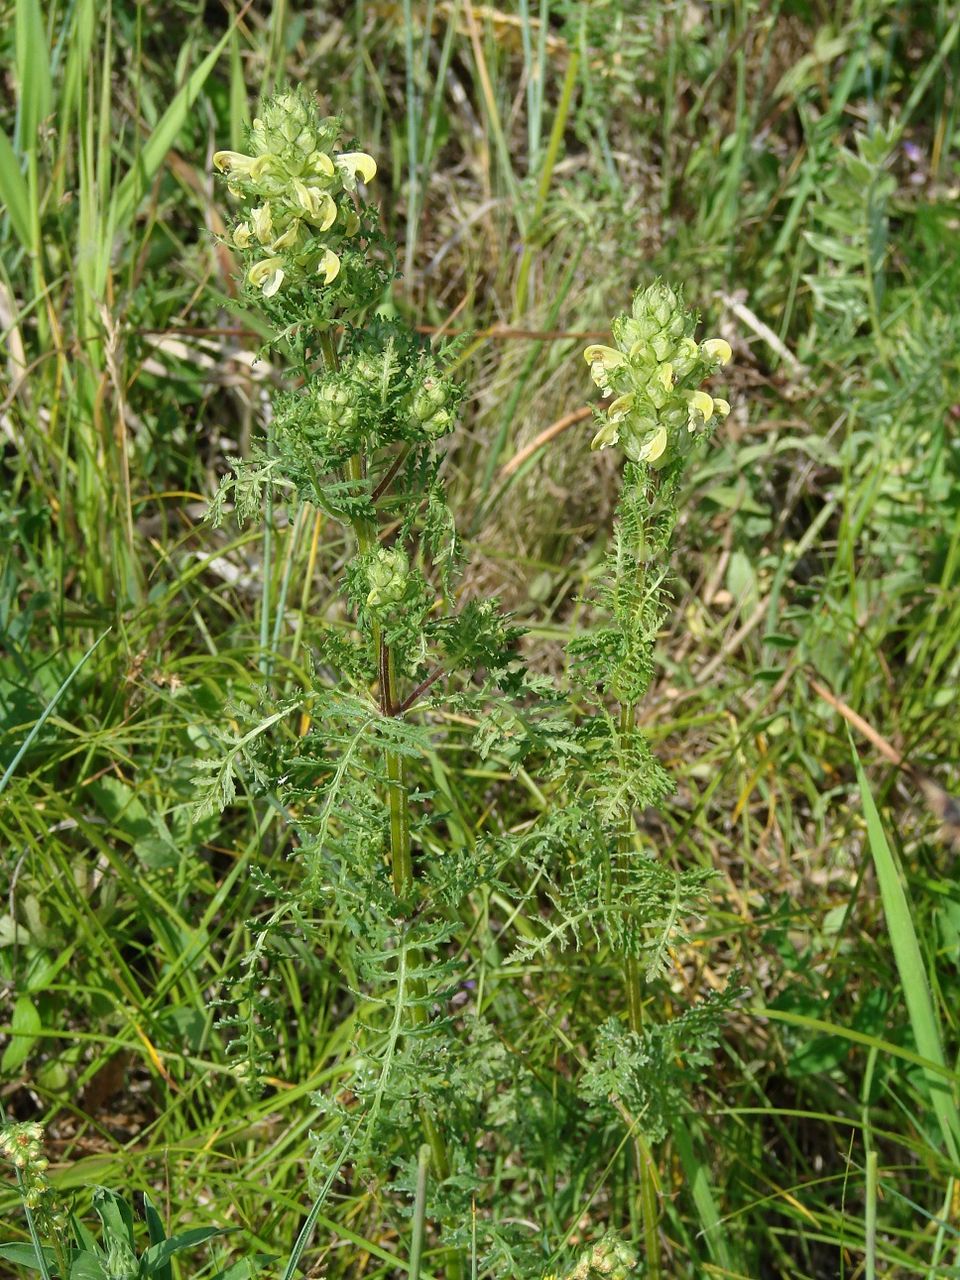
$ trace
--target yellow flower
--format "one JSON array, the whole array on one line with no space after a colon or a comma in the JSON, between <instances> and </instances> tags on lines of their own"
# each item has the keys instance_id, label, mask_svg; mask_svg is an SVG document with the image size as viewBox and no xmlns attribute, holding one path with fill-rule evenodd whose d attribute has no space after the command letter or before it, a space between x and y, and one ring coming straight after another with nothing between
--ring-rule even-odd
<instances>
[{"instance_id":1,"label":"yellow flower","mask_svg":"<svg viewBox=\"0 0 960 1280\"><path fill-rule=\"evenodd\" d=\"M250 166L249 173L251 180L256 181L272 170L276 170L277 166L274 157L269 154L264 154L257 157Z\"/></svg>"},{"instance_id":2,"label":"yellow flower","mask_svg":"<svg viewBox=\"0 0 960 1280\"><path fill-rule=\"evenodd\" d=\"M308 219L322 231L328 230L336 219L337 207L332 197L327 193L316 187L308 187L296 178L293 185L297 201L303 209Z\"/></svg>"},{"instance_id":3,"label":"yellow flower","mask_svg":"<svg viewBox=\"0 0 960 1280\"><path fill-rule=\"evenodd\" d=\"M285 231L273 241L271 247L274 252L281 250L291 250L295 248L299 242L301 225L299 219L294 219Z\"/></svg>"},{"instance_id":4,"label":"yellow flower","mask_svg":"<svg viewBox=\"0 0 960 1280\"><path fill-rule=\"evenodd\" d=\"M336 278L340 270L340 260L337 254L327 248L321 258L318 267L318 272L324 276L324 283L329 284Z\"/></svg>"},{"instance_id":5,"label":"yellow flower","mask_svg":"<svg viewBox=\"0 0 960 1280\"><path fill-rule=\"evenodd\" d=\"M650 463L657 461L665 452L668 441L668 432L664 426L659 426L655 432L639 449L637 453L637 460Z\"/></svg>"},{"instance_id":6,"label":"yellow flower","mask_svg":"<svg viewBox=\"0 0 960 1280\"><path fill-rule=\"evenodd\" d=\"M271 257L260 261L252 266L247 273L248 282L253 286L261 289L265 297L272 297L279 289L285 276L281 258Z\"/></svg>"},{"instance_id":7,"label":"yellow flower","mask_svg":"<svg viewBox=\"0 0 960 1280\"><path fill-rule=\"evenodd\" d=\"M688 429L692 431L696 429L713 416L714 410L714 402L711 396L702 390L685 391L684 396L688 406Z\"/></svg>"},{"instance_id":8,"label":"yellow flower","mask_svg":"<svg viewBox=\"0 0 960 1280\"><path fill-rule=\"evenodd\" d=\"M238 173L242 176L249 175L255 162L253 158L238 152L228 151L219 151L214 154L213 162L218 171Z\"/></svg>"},{"instance_id":9,"label":"yellow flower","mask_svg":"<svg viewBox=\"0 0 960 1280\"><path fill-rule=\"evenodd\" d=\"M273 229L272 212L269 204L264 204L251 211L250 217L253 232L261 244L268 244L273 235Z\"/></svg>"},{"instance_id":10,"label":"yellow flower","mask_svg":"<svg viewBox=\"0 0 960 1280\"><path fill-rule=\"evenodd\" d=\"M724 339L716 338L704 342L701 349L706 357L711 360L717 360L723 367L732 359L732 349Z\"/></svg>"},{"instance_id":11,"label":"yellow flower","mask_svg":"<svg viewBox=\"0 0 960 1280\"><path fill-rule=\"evenodd\" d=\"M369 154L362 152L348 152L335 156L335 162L337 166L347 171L351 178L359 177L365 184L369 184L377 174L377 166L375 160Z\"/></svg>"},{"instance_id":12,"label":"yellow flower","mask_svg":"<svg viewBox=\"0 0 960 1280\"><path fill-rule=\"evenodd\" d=\"M240 222L234 229L232 235L233 241L236 247L243 249L249 247L252 236L252 231L250 225L244 222Z\"/></svg>"},{"instance_id":13,"label":"yellow flower","mask_svg":"<svg viewBox=\"0 0 960 1280\"><path fill-rule=\"evenodd\" d=\"M617 422L608 420L602 425L593 438L591 444L591 449L596 450L600 450L610 445L616 444L619 439L619 434Z\"/></svg>"},{"instance_id":14,"label":"yellow flower","mask_svg":"<svg viewBox=\"0 0 960 1280\"><path fill-rule=\"evenodd\" d=\"M335 177L335 166L329 155L321 151L314 151L309 157L307 163L308 168L326 177Z\"/></svg>"},{"instance_id":15,"label":"yellow flower","mask_svg":"<svg viewBox=\"0 0 960 1280\"><path fill-rule=\"evenodd\" d=\"M623 362L625 358L623 353L616 349L600 344L592 344L584 350L584 358L592 366L599 364L605 369L613 369Z\"/></svg>"}]
</instances>

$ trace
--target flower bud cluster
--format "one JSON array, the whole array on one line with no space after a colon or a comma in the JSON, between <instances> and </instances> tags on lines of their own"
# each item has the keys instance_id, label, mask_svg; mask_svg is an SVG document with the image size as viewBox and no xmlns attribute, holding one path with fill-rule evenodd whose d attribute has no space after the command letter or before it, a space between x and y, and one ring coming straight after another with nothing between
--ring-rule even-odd
<instances>
[{"instance_id":1,"label":"flower bud cluster","mask_svg":"<svg viewBox=\"0 0 960 1280\"><path fill-rule=\"evenodd\" d=\"M221 150L214 155L214 165L227 175L229 189L247 204L246 216L232 229L232 242L247 258L246 282L268 298L290 285L330 286L340 274L344 251L363 231L355 195L358 179L371 183L378 169L372 157L363 152L336 152L341 127L336 117L322 118L304 94L286 92L268 102L250 130L250 154Z\"/></svg>"},{"instance_id":2,"label":"flower bud cluster","mask_svg":"<svg viewBox=\"0 0 960 1280\"><path fill-rule=\"evenodd\" d=\"M371 450L400 440L415 445L433 443L454 429L461 389L441 372L435 356L416 350L400 354L389 340L379 350L362 348L344 356L338 369L325 372L309 380L303 396L310 412L304 417L297 401L291 402L291 410L301 421L310 423L310 434L329 456L343 455L362 449ZM282 406L277 413L278 428L283 429L290 414Z\"/></svg>"},{"instance_id":3,"label":"flower bud cluster","mask_svg":"<svg viewBox=\"0 0 960 1280\"><path fill-rule=\"evenodd\" d=\"M389 612L393 606L402 602L405 597L410 579L409 560L401 547L390 548L378 547L367 568L367 583L370 589L366 599L367 608L374 614Z\"/></svg>"},{"instance_id":4,"label":"flower bud cluster","mask_svg":"<svg viewBox=\"0 0 960 1280\"><path fill-rule=\"evenodd\" d=\"M612 1233L608 1233L595 1245L581 1255L568 1280L593 1280L597 1277L609 1277L609 1280L625 1280L637 1270L638 1256L636 1250Z\"/></svg>"},{"instance_id":5,"label":"flower bud cluster","mask_svg":"<svg viewBox=\"0 0 960 1280\"><path fill-rule=\"evenodd\" d=\"M728 343L718 338L699 343L693 337L697 319L683 304L682 294L659 281L635 294L630 315L622 315L613 322L615 347L593 344L584 353L594 380L611 402L601 416L601 425L591 445L596 450L618 442L631 460L659 468L687 454L695 440L729 413L729 403L702 390L702 382L732 358Z\"/></svg>"},{"instance_id":6,"label":"flower bud cluster","mask_svg":"<svg viewBox=\"0 0 960 1280\"><path fill-rule=\"evenodd\" d=\"M43 1151L43 1130L36 1123L15 1123L4 1126L0 1133L0 1154L8 1159L19 1175L25 1207L36 1215L42 1234L49 1234L65 1225L65 1217L57 1202L46 1175L48 1163Z\"/></svg>"},{"instance_id":7,"label":"flower bud cluster","mask_svg":"<svg viewBox=\"0 0 960 1280\"><path fill-rule=\"evenodd\" d=\"M410 426L431 440L437 440L452 430L455 420L450 405L454 390L449 382L433 372L428 372L422 378L413 393L410 405Z\"/></svg>"},{"instance_id":8,"label":"flower bud cluster","mask_svg":"<svg viewBox=\"0 0 960 1280\"><path fill-rule=\"evenodd\" d=\"M355 386L349 379L341 378L325 379L314 386L312 400L317 422L323 432L329 448L351 450L354 446L359 419L358 400Z\"/></svg>"}]
</instances>

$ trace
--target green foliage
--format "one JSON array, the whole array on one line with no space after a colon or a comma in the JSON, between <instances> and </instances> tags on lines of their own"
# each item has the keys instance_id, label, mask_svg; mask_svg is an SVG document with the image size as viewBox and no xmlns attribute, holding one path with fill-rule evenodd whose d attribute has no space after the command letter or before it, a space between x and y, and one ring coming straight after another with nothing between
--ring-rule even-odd
<instances>
[{"instance_id":1,"label":"green foliage","mask_svg":"<svg viewBox=\"0 0 960 1280\"><path fill-rule=\"evenodd\" d=\"M215 1227L194 1227L168 1237L157 1209L148 1196L143 1196L143 1214L146 1221L147 1239L139 1249L133 1209L118 1193L103 1187L93 1189L92 1206L99 1223L99 1239L79 1217L60 1206L42 1205L40 1201L49 1201L53 1193L47 1188L38 1193L35 1187L24 1190L24 1205L35 1220L37 1229L32 1244L0 1244L0 1258L12 1265L40 1273L42 1280L172 1280L171 1260L182 1252L195 1251L200 1245L229 1233ZM46 1166L37 1154L28 1155L26 1166L21 1166L19 1139L30 1126L7 1126L0 1132L3 1154L10 1155L21 1179L43 1179L40 1165ZM246 1280L259 1274L261 1258L250 1257L239 1267L220 1269L210 1280ZM39 1235L53 1240L49 1247L39 1244Z\"/></svg>"},{"instance_id":2,"label":"green foliage","mask_svg":"<svg viewBox=\"0 0 960 1280\"><path fill-rule=\"evenodd\" d=\"M670 945L693 914L707 874L701 868L682 873L633 849L633 811L658 805L671 783L632 720L651 681L655 636L667 613L665 583L687 439L714 421L714 399L694 388L731 353L724 342L697 344L680 295L660 283L637 294L631 316L613 323L619 349L588 349L596 381L633 379L609 421L647 442L628 467L600 602L611 617L574 646L577 674L593 713L584 720L573 715L563 690L525 675L515 647L521 635L492 600L456 603L454 586L463 558L446 494L438 442L451 431L461 391L444 373L443 362L397 321L350 325L336 351L315 308L287 286L290 274L322 294L329 282L307 283L304 262L269 258L277 275L264 286L302 360L303 385L277 396L270 434L251 465L233 464L237 514L247 516L267 493L309 503L353 531L354 552L341 569L340 593L355 636L326 650L346 663L303 691L315 727L265 767L251 759L249 747L296 705L290 701L235 740L219 763L209 763L214 799L233 800L235 760L246 758L252 781L276 793L294 826L300 875L261 926L231 995L237 1012L219 1022L244 1055L243 1078L263 1084L266 1030L280 1010L261 971L281 954L280 938L315 947L325 935L321 914L338 930L338 960L360 1013L349 1103L326 1100L319 1159L329 1163L350 1133L360 1144L352 1163L399 1190L395 1168L418 1169L418 1127L431 1147L436 1190L427 1203L457 1248L483 1165L473 1133L495 1144L505 1136L488 1118L494 1094L515 1091L517 1082L497 1069L489 1026L477 1019L462 1027L443 1012L455 995L468 957L456 915L474 894L506 891L501 868L519 854L531 877L527 895L545 895L554 911L543 938L522 942L513 959L526 965L550 946L581 945L587 931L631 962L644 958L648 983L663 975ZM432 792L409 788L407 780L444 741L431 722L446 701L459 708L475 702L481 718L473 739L481 761L493 753L569 788L568 804L521 839L483 842L467 855L446 851ZM313 117L303 99L285 96L264 107L264 120L280 120L282 142L268 145L254 130L254 152L280 162L232 156L221 161L248 202L275 198L262 184L284 183L285 219L307 202L293 173L334 164L316 142L334 127ZM234 230L234 238L268 240L281 225L265 204ZM643 1100L645 1133L660 1141L666 1132L666 1104ZM623 1054L637 1093L650 1050ZM317 187L313 224L334 219L335 204ZM662 1087L676 1109L680 1087L663 1074ZM211 514L220 523L227 489L223 486ZM429 692L430 721L420 720L420 699ZM595 1097L599 1085L588 1069L585 1097ZM619 728L609 713L610 699L621 704ZM428 836L438 848L431 857L420 845ZM248 283L258 284L259 262L247 272ZM679 1047L664 1031L666 1054ZM648 409L659 420L633 422Z\"/></svg>"},{"instance_id":3,"label":"green foliage","mask_svg":"<svg viewBox=\"0 0 960 1280\"><path fill-rule=\"evenodd\" d=\"M126 6L13 0L3 32L10 91L0 109L0 427L0 839L0 1070L5 1108L48 1131L48 1183L102 1246L93 1187L149 1187L176 1237L203 1221L242 1228L218 1246L244 1276L273 1254L272 1277L455 1274L540 1280L650 1270L644 1218L659 1223L669 1275L947 1275L956 1265L947 1117L954 1099L959 902L950 854L912 781L857 744L907 906L886 922L842 716L816 690L825 687L915 765L955 793L960 672L957 509L957 17L948 4L595 4L279 6L232 15L182 0ZM679 282L737 358L701 386L657 385L641 351L589 432L581 346L604 343L633 278ZM609 1030L636 1069L635 1106L658 1094L659 1040L738 968L763 1016L726 1016L710 1064L674 1081L667 1138L648 1150L660 1186L643 1183L645 1127L624 1101L634 1076L586 1101ZM246 92L291 81L317 89L333 179L321 158L243 204L211 198L210 144L291 160ZM586 451L619 395L634 394L633 452L656 443L647 426L679 389L729 398L732 411L701 448L686 426L655 476ZM0 1192L9 1272L40 1259L12 1176ZM385 714L375 625L392 643L399 716ZM228 1263L200 1246L170 1259L171 1274L207 1274ZM226 470L219 528L200 523L204 503ZM366 467L334 448L344 419ZM450 1166L421 1151L431 1121ZM351 135L382 163L373 181ZM318 1194L304 1217L310 1154Z\"/></svg>"},{"instance_id":4,"label":"green foliage","mask_svg":"<svg viewBox=\"0 0 960 1280\"><path fill-rule=\"evenodd\" d=\"M710 1064L727 1015L739 993L730 986L724 992L711 994L664 1024L646 1026L640 1032L628 1030L617 1019L609 1019L599 1028L595 1049L581 1083L582 1096L592 1103L617 1103L626 1108L638 1130L654 1141L662 1141L689 1105L689 1094Z\"/></svg>"}]
</instances>

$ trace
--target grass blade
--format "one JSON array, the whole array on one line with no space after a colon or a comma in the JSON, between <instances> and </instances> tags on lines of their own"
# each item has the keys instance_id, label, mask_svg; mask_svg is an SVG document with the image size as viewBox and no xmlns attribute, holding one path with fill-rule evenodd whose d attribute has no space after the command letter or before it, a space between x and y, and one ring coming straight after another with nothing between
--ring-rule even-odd
<instances>
[{"instance_id":1,"label":"grass blade","mask_svg":"<svg viewBox=\"0 0 960 1280\"><path fill-rule=\"evenodd\" d=\"M62 683L30 731L13 758L0 780L0 795L4 791L19 763L44 724L55 708L63 694L112 628L107 628L88 649L75 665L67 677Z\"/></svg>"},{"instance_id":2,"label":"grass blade","mask_svg":"<svg viewBox=\"0 0 960 1280\"><path fill-rule=\"evenodd\" d=\"M119 228L131 217L148 186L167 156L186 120L189 112L225 48L241 15L236 19L202 62L190 75L160 119L139 155L137 164L124 176L113 197L112 225Z\"/></svg>"},{"instance_id":3,"label":"grass blade","mask_svg":"<svg viewBox=\"0 0 960 1280\"><path fill-rule=\"evenodd\" d=\"M14 231L23 248L29 250L33 239L28 188L13 148L5 132L0 129L0 201L5 207Z\"/></svg>"},{"instance_id":4,"label":"grass blade","mask_svg":"<svg viewBox=\"0 0 960 1280\"><path fill-rule=\"evenodd\" d=\"M39 127L51 111L52 89L49 60L48 42L40 6L37 0L18 0L15 25L16 65L18 96L18 139L21 149L26 151L35 147Z\"/></svg>"},{"instance_id":5,"label":"grass blade","mask_svg":"<svg viewBox=\"0 0 960 1280\"><path fill-rule=\"evenodd\" d=\"M914 926L906 888L884 832L877 809L859 759L851 744L867 827L869 844L875 867L891 943L917 1049L924 1058L946 1069L946 1061L920 947ZM946 1151L955 1163L960 1162L960 1116L954 1095L939 1075L925 1069L927 1082Z\"/></svg>"}]
</instances>

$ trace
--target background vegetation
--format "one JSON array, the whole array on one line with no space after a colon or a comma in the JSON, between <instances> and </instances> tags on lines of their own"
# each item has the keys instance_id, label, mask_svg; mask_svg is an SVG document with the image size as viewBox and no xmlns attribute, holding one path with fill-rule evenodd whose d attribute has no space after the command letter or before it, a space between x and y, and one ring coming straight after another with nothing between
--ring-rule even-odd
<instances>
[{"instance_id":1,"label":"background vegetation","mask_svg":"<svg viewBox=\"0 0 960 1280\"><path fill-rule=\"evenodd\" d=\"M748 994L729 1024L693 1117L703 1165L668 1143L660 1170L670 1274L800 1278L960 1275L957 1082L960 904L950 826L958 781L960 621L959 10L944 0L670 3L432 0L306 5L20 1L6 6L0 181L3 478L0 553L0 995L2 1104L10 1117L43 1121L56 1184L84 1201L93 1183L148 1191L171 1226L237 1226L216 1256L287 1255L309 1204L309 1131L323 1122L314 1094L348 1073L358 1008L343 1001L333 957L290 946L273 995L280 1003L266 1094L252 1100L236 1070L217 1006L248 955L267 875L283 885L294 872L283 813L244 778L226 813L195 818L197 764L216 747L215 732L257 714L265 675L297 688L329 605L343 538L310 511L262 530L210 529L203 516L229 456L247 451L278 370L257 357L259 321L239 306L209 161L217 146L238 147L259 93L287 81L307 86L378 161L383 224L404 245L405 271L386 304L428 331L471 333L458 360L469 390L446 468L475 556L466 593L498 593L526 626L532 664L555 671L608 537L618 461L590 453L584 345L656 274L686 282L687 298L734 348L732 414L696 466L684 510L673 613L643 721L679 790L648 827L665 860L715 869L711 905L661 995L682 1005L740 973ZM467 998L482 1006L491 963L515 1033L500 1048L533 1073L569 1059L622 1001L617 966L592 953L509 968L488 955ZM510 1164L498 1169L491 1201L548 1253L636 1215L625 1158L579 1134L581 1177L548 1195ZM326 1200L308 1263L330 1275L396 1275L407 1265L370 1185ZM521 829L546 801L528 776L466 754L455 772L438 759L433 779L471 840L480 830ZM554 1115L532 1160L548 1186ZM12 1182L0 1198L3 1221L20 1224ZM475 908L498 919L496 895Z\"/></svg>"}]
</instances>

